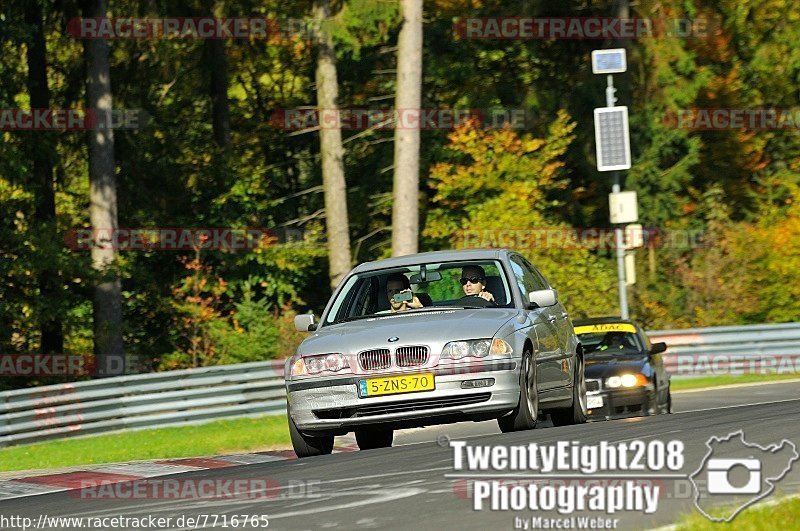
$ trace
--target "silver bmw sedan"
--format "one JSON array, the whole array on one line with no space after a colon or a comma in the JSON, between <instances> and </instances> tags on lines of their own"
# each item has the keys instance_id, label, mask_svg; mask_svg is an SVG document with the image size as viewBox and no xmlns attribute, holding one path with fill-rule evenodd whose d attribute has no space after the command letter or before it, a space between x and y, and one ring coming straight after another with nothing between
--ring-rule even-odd
<instances>
[{"instance_id":1,"label":"silver bmw sedan","mask_svg":"<svg viewBox=\"0 0 800 531\"><path fill-rule=\"evenodd\" d=\"M586 422L586 389L582 349L564 306L542 274L521 255L506 249L428 252L365 263L354 268L337 287L318 322L313 314L298 315L294 321L298 330L312 332L285 366L289 427L295 453L300 457L331 453L334 437L354 431L360 450L391 446L395 429L464 421L496 419L503 432L534 429L539 418L548 413L556 426Z\"/></svg>"}]
</instances>

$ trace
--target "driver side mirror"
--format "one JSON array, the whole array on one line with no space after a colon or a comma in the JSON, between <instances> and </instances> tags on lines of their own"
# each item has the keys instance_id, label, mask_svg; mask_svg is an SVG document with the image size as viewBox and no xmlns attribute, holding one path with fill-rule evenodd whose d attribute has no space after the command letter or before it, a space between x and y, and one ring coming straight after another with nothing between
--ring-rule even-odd
<instances>
[{"instance_id":1,"label":"driver side mirror","mask_svg":"<svg viewBox=\"0 0 800 531\"><path fill-rule=\"evenodd\" d=\"M557 292L553 289L547 289L543 290L538 290L529 293L529 300L532 309L537 308L552 306L557 303Z\"/></svg>"},{"instance_id":2,"label":"driver side mirror","mask_svg":"<svg viewBox=\"0 0 800 531\"><path fill-rule=\"evenodd\" d=\"M296 315L294 319L294 324L297 331L305 332L312 331L316 330L317 326L316 316L312 313L310 314L304 314Z\"/></svg>"},{"instance_id":3,"label":"driver side mirror","mask_svg":"<svg viewBox=\"0 0 800 531\"><path fill-rule=\"evenodd\" d=\"M650 353L652 355L653 355L665 352L667 350L667 346L665 342L657 342L659 343L655 343L651 344Z\"/></svg>"}]
</instances>

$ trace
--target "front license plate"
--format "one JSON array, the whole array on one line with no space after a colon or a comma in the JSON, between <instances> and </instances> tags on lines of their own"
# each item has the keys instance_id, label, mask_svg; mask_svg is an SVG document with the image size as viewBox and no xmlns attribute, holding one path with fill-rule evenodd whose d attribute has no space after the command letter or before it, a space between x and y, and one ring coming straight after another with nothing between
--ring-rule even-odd
<instances>
[{"instance_id":1,"label":"front license plate","mask_svg":"<svg viewBox=\"0 0 800 531\"><path fill-rule=\"evenodd\" d=\"M435 390L434 374L427 373L425 374L417 374L359 380L359 396L361 397L385 395Z\"/></svg>"},{"instance_id":2,"label":"front license plate","mask_svg":"<svg viewBox=\"0 0 800 531\"><path fill-rule=\"evenodd\" d=\"M587 408L592 409L599 408L603 406L603 397L598 395L593 396L588 394L587 399Z\"/></svg>"}]
</instances>

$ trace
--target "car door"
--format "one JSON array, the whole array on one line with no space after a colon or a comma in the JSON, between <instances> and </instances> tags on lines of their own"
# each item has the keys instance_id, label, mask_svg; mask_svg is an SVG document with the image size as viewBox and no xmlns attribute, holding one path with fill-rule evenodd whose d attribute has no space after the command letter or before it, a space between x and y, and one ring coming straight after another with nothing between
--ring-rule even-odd
<instances>
[{"instance_id":1,"label":"car door","mask_svg":"<svg viewBox=\"0 0 800 531\"><path fill-rule=\"evenodd\" d=\"M548 318L549 322L553 323L557 334L559 345L559 377L562 385L566 386L572 384L572 369L570 365L570 358L576 347L576 341L574 338L574 331L568 313L558 298L556 304L548 308L549 312ZM549 283L539 271L526 259L522 258L523 265L534 279L534 282L538 289L552 289Z\"/></svg>"},{"instance_id":2,"label":"car door","mask_svg":"<svg viewBox=\"0 0 800 531\"><path fill-rule=\"evenodd\" d=\"M666 403L667 399L669 379L664 366L663 356L661 353L655 354L650 354L650 350L652 346L648 336L637 326L638 334L644 345L649 357L650 363L653 369L654 375L654 379L658 392L657 400L659 404Z\"/></svg>"},{"instance_id":3,"label":"car door","mask_svg":"<svg viewBox=\"0 0 800 531\"><path fill-rule=\"evenodd\" d=\"M561 371L561 361L563 357L557 326L557 321L552 311L553 306L543 308L527 309L528 317L532 322L539 344L539 351L537 355L537 383L541 391L562 386ZM523 300L527 304L529 292L544 289L538 284L536 278L524 264L522 257L515 255L510 256L510 265Z\"/></svg>"}]
</instances>

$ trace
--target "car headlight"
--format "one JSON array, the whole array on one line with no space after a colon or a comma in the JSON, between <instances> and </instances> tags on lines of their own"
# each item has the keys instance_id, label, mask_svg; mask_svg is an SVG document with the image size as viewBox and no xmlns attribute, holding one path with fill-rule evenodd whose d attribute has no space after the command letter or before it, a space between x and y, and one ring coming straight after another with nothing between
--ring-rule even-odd
<instances>
[{"instance_id":1,"label":"car headlight","mask_svg":"<svg viewBox=\"0 0 800 531\"><path fill-rule=\"evenodd\" d=\"M298 358L292 366L291 376L318 374L325 371L338 372L349 368L347 357L340 353L329 353L329 354L306 356Z\"/></svg>"},{"instance_id":2,"label":"car headlight","mask_svg":"<svg viewBox=\"0 0 800 531\"><path fill-rule=\"evenodd\" d=\"M483 358L490 355L494 356L505 357L509 356L513 351L510 345L505 341L496 337L495 339L483 339L459 341L453 341L446 344L443 349L441 358L458 360L467 357L474 357Z\"/></svg>"},{"instance_id":3,"label":"car headlight","mask_svg":"<svg viewBox=\"0 0 800 531\"><path fill-rule=\"evenodd\" d=\"M643 387L649 384L647 377L639 373L634 374L632 373L628 373L617 376L612 376L606 379L606 385L608 388L631 387Z\"/></svg>"}]
</instances>

